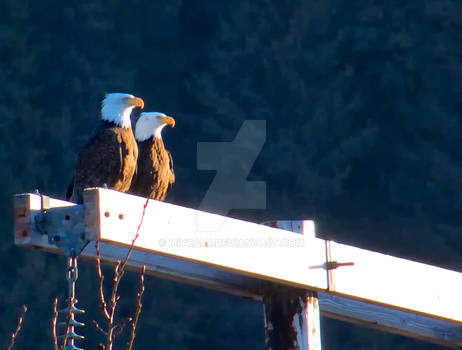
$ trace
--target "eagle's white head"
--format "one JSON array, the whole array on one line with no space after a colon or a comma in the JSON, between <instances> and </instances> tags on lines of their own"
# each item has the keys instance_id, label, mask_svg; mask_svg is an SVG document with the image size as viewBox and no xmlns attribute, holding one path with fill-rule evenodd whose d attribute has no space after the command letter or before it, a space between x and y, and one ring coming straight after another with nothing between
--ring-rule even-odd
<instances>
[{"instance_id":1,"label":"eagle's white head","mask_svg":"<svg viewBox=\"0 0 462 350\"><path fill-rule=\"evenodd\" d=\"M130 116L131 112L135 107L139 107L143 110L144 104L142 99L134 96L130 94L122 93L108 93L105 97L102 102L102 106L101 110L102 114L102 119L107 121L112 122L124 128L131 128L131 121Z\"/></svg>"},{"instance_id":2,"label":"eagle's white head","mask_svg":"<svg viewBox=\"0 0 462 350\"><path fill-rule=\"evenodd\" d=\"M148 139L153 136L161 139L161 132L164 127L168 124L173 128L175 126L175 122L174 118L158 112L142 112L137 122L135 132L135 137L137 141L144 141Z\"/></svg>"}]
</instances>

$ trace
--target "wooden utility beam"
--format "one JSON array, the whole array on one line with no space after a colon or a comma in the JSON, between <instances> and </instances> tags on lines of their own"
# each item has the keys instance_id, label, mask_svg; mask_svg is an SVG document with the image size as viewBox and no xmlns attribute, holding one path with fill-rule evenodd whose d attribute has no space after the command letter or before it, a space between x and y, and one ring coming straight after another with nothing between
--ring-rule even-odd
<instances>
[{"instance_id":1,"label":"wooden utility beam","mask_svg":"<svg viewBox=\"0 0 462 350\"><path fill-rule=\"evenodd\" d=\"M270 227L229 218L152 200L147 205L138 240L128 265L135 268L145 264L148 273L248 297L261 299L268 285L283 285L318 293L321 314L340 319L453 347L462 347L462 300L458 295L462 288L462 273L455 272L333 242L314 238L314 223L307 221L281 222ZM73 234L84 234L88 240L100 240L103 260L112 261L123 258L139 225L146 199L99 188L84 191L84 206L52 199L44 201L50 207L46 215L48 233L38 232L34 217L39 215L42 204L41 197L33 194L16 195L15 200L15 243L57 252L57 248L48 241L57 232L67 231ZM81 255L88 257L95 257L94 243L90 243ZM336 263L353 263L332 270Z\"/></svg>"}]
</instances>

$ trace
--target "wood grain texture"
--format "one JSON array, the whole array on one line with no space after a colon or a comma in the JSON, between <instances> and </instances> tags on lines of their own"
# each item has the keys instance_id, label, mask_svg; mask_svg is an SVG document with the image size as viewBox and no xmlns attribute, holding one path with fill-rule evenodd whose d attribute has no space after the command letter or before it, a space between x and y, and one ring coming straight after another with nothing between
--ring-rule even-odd
<instances>
[{"instance_id":1,"label":"wood grain texture","mask_svg":"<svg viewBox=\"0 0 462 350\"><path fill-rule=\"evenodd\" d=\"M298 322L301 326L301 327L305 326L307 336L301 339L307 339L307 348L310 350L321 350L321 332L320 315L320 311L318 297L318 293L314 292L308 291L303 299L299 301L302 303L304 313L300 316L304 316L305 320L305 323ZM305 333L299 332L300 336ZM298 320L294 319L294 323Z\"/></svg>"},{"instance_id":2,"label":"wood grain texture","mask_svg":"<svg viewBox=\"0 0 462 350\"><path fill-rule=\"evenodd\" d=\"M462 345L462 326L459 324L407 312L365 302L343 297L329 293L320 292L318 295L322 316L332 318L383 331L410 337L429 342L446 346L460 349Z\"/></svg>"},{"instance_id":3,"label":"wood grain texture","mask_svg":"<svg viewBox=\"0 0 462 350\"><path fill-rule=\"evenodd\" d=\"M321 336L319 307L316 293L285 286L269 285L264 290L263 303L265 322L265 346L266 350L321 350Z\"/></svg>"}]
</instances>

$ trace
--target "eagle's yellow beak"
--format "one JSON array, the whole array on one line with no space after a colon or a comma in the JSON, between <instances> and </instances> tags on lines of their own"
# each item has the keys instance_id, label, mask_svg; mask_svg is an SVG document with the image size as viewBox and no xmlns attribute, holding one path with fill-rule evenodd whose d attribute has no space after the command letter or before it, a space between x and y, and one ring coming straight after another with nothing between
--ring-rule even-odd
<instances>
[{"instance_id":1,"label":"eagle's yellow beak","mask_svg":"<svg viewBox=\"0 0 462 350\"><path fill-rule=\"evenodd\" d=\"M163 121L165 124L169 124L173 129L175 125L175 121L173 117L169 116L165 116L164 118L163 116Z\"/></svg>"},{"instance_id":2,"label":"eagle's yellow beak","mask_svg":"<svg viewBox=\"0 0 462 350\"><path fill-rule=\"evenodd\" d=\"M127 103L129 106L140 107L142 110L144 107L144 102L141 98L137 97L133 98L131 98L127 99Z\"/></svg>"}]
</instances>

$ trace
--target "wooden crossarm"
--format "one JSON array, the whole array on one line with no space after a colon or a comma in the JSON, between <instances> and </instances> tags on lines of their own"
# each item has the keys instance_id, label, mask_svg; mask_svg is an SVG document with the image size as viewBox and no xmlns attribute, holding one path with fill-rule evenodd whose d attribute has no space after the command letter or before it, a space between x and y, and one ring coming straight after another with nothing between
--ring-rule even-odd
<instances>
[{"instance_id":1,"label":"wooden crossarm","mask_svg":"<svg viewBox=\"0 0 462 350\"><path fill-rule=\"evenodd\" d=\"M340 319L453 347L462 347L462 297L462 273L321 239L314 237L314 224L310 221L275 222L272 227L238 220L158 201L151 200L147 207L139 237L127 266L135 269L145 264L147 273L243 296L261 299L268 285L280 285L318 292L321 314ZM66 231L72 234L84 234L87 239L101 241L102 260L115 261L124 257L140 222L145 199L105 189L98 188L84 191L84 206L49 198L49 233ZM25 246L31 246L53 252L59 251L35 225L35 218L41 211L41 197L34 194L15 195L15 244ZM90 243L82 253L84 257L95 258L94 244Z\"/></svg>"}]
</instances>

